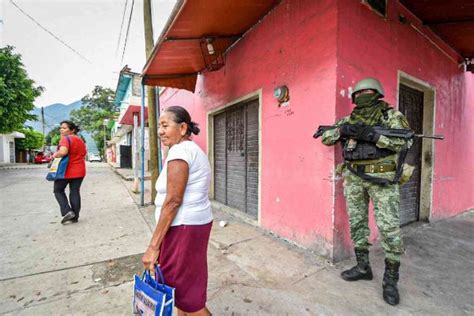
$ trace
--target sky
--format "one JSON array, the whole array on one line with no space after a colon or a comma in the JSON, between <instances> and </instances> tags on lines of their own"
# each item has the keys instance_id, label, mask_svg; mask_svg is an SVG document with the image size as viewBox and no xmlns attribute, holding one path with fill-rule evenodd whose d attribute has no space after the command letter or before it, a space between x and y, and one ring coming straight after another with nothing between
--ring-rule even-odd
<instances>
[{"instance_id":1,"label":"sky","mask_svg":"<svg viewBox=\"0 0 474 316\"><path fill-rule=\"evenodd\" d=\"M97 84L115 90L120 70L127 64L133 71L140 73L146 61L143 20L143 0L0 0L0 46L10 45L16 47L15 52L21 54L23 63L30 78L45 89L42 95L35 100L35 106L40 107L56 103L70 104L89 94ZM160 34L177 0L152 0L152 12L155 42ZM15 4L67 45L62 43L40 27L17 8ZM123 55L127 27L132 5L134 1L133 11L125 52ZM122 26L125 4L127 4L124 21Z\"/></svg>"}]
</instances>

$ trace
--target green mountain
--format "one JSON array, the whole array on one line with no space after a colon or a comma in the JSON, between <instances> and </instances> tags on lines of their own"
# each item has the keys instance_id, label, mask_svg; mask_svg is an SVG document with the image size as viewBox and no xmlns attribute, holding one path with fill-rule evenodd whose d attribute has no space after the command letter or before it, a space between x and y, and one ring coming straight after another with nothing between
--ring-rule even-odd
<instances>
[{"instance_id":1,"label":"green mountain","mask_svg":"<svg viewBox=\"0 0 474 316\"><path fill-rule=\"evenodd\" d=\"M67 105L59 103L52 104L44 107L45 133L46 134L61 122L61 121L69 119L69 115L72 110L78 109L83 106L80 100ZM36 115L39 121L28 121L24 124L31 127L35 130L42 132L41 108L36 108L30 113ZM80 132L85 138L89 153L99 153L96 145L90 134L85 131Z\"/></svg>"}]
</instances>

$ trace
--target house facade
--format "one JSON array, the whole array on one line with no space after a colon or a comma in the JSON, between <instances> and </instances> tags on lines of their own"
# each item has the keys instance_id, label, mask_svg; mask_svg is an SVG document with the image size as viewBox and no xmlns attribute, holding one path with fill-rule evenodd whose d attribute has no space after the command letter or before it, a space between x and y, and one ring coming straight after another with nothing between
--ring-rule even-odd
<instances>
[{"instance_id":1,"label":"house facade","mask_svg":"<svg viewBox=\"0 0 474 316\"><path fill-rule=\"evenodd\" d=\"M140 115L141 93L141 78L140 74L132 72L126 66L120 73L115 95L114 103L120 107L119 117L114 122L112 129L112 135L111 139L108 143L111 145L111 149L114 154L117 166L121 168L136 168L137 163L140 151ZM148 127L145 125L145 169L148 170L149 162L150 158L148 140ZM148 112L146 106L145 111L145 124L147 124Z\"/></svg>"},{"instance_id":2,"label":"house facade","mask_svg":"<svg viewBox=\"0 0 474 316\"><path fill-rule=\"evenodd\" d=\"M25 135L22 133L14 131L14 132L7 134L0 134L0 163L16 163L15 139L18 138L25 138Z\"/></svg>"},{"instance_id":3,"label":"house facade","mask_svg":"<svg viewBox=\"0 0 474 316\"><path fill-rule=\"evenodd\" d=\"M474 128L470 122L474 115L474 78L472 68L474 34L459 27L465 38L454 43L448 41L449 30L441 28L442 21L429 24L426 6L418 7L416 1L384 1L383 10L364 1L342 0L303 0L261 1L259 8L248 6L244 14L239 12L240 7L230 9L221 4L212 7L209 1L200 0L192 3L178 2L178 7L164 31L142 73L147 84L166 86L160 97L161 107L180 105L186 107L201 129L201 134L193 138L208 153L213 171L211 194L215 206L227 209L280 236L337 261L350 255L352 247L341 179L335 172L335 166L343 160L339 147L326 147L311 137L319 125L330 125L352 111L351 91L357 81L366 77L377 77L384 86L385 100L405 114L416 134L443 134L446 140L417 139L408 159L416 166L415 176L401 190L401 225L421 221L435 221L473 209L474 166L472 146L466 146L466 142L474 136ZM205 61L209 42L224 47L225 64L219 65L216 57L196 68L199 58ZM463 3L451 0L448 10L462 16L462 10L453 10ZM447 17L445 7L434 7L433 16ZM289 100L277 99L286 88ZM377 232L372 219L372 240L377 239ZM232 29L236 22L244 23L241 30ZM204 22L199 17L207 14L211 22ZM171 52L177 52L173 60L169 59Z\"/></svg>"}]
</instances>

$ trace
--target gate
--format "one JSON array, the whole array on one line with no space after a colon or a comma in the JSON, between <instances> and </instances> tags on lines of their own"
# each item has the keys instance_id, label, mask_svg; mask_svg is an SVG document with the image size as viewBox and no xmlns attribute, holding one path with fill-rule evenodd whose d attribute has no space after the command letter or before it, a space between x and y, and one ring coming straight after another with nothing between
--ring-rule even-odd
<instances>
[{"instance_id":1,"label":"gate","mask_svg":"<svg viewBox=\"0 0 474 316\"><path fill-rule=\"evenodd\" d=\"M9 142L9 149L10 163L15 163L15 147L14 142Z\"/></svg>"},{"instance_id":2,"label":"gate","mask_svg":"<svg viewBox=\"0 0 474 316\"><path fill-rule=\"evenodd\" d=\"M416 167L415 168L413 175L409 182L403 185L400 190L400 219L401 225L403 225L419 220L420 196L420 187L422 162L421 158L422 152L422 138L415 138L412 146L407 155L406 162ZM418 135L423 133L423 92L414 89L404 85L400 85L399 105L399 109L407 118L411 129L415 131Z\"/></svg>"},{"instance_id":3,"label":"gate","mask_svg":"<svg viewBox=\"0 0 474 316\"><path fill-rule=\"evenodd\" d=\"M120 168L132 168L132 153L131 146L127 145L120 145Z\"/></svg>"},{"instance_id":4,"label":"gate","mask_svg":"<svg viewBox=\"0 0 474 316\"><path fill-rule=\"evenodd\" d=\"M251 101L251 102L235 106L228 110L215 116L214 119L214 184L215 200L219 202L241 211L255 218L258 218L258 166L259 146L258 131L259 127L258 122L258 101Z\"/></svg>"}]
</instances>

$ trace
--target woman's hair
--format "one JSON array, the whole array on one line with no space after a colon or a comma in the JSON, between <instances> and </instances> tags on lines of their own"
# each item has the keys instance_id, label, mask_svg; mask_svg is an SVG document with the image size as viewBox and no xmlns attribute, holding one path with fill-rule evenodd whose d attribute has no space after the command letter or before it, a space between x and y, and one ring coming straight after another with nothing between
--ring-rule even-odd
<instances>
[{"instance_id":1,"label":"woman's hair","mask_svg":"<svg viewBox=\"0 0 474 316\"><path fill-rule=\"evenodd\" d=\"M76 134L80 131L80 127L73 122L68 120L64 120L60 122L60 125L65 124L69 127L68 128Z\"/></svg>"},{"instance_id":2,"label":"woman's hair","mask_svg":"<svg viewBox=\"0 0 474 316\"><path fill-rule=\"evenodd\" d=\"M198 135L200 131L199 127L198 129L198 124L192 121L190 115L187 110L180 106L170 106L163 111L168 112L170 112L174 114L174 119L173 121L179 124L180 123L185 123L187 124L187 128L186 135L189 136L192 134Z\"/></svg>"}]
</instances>

